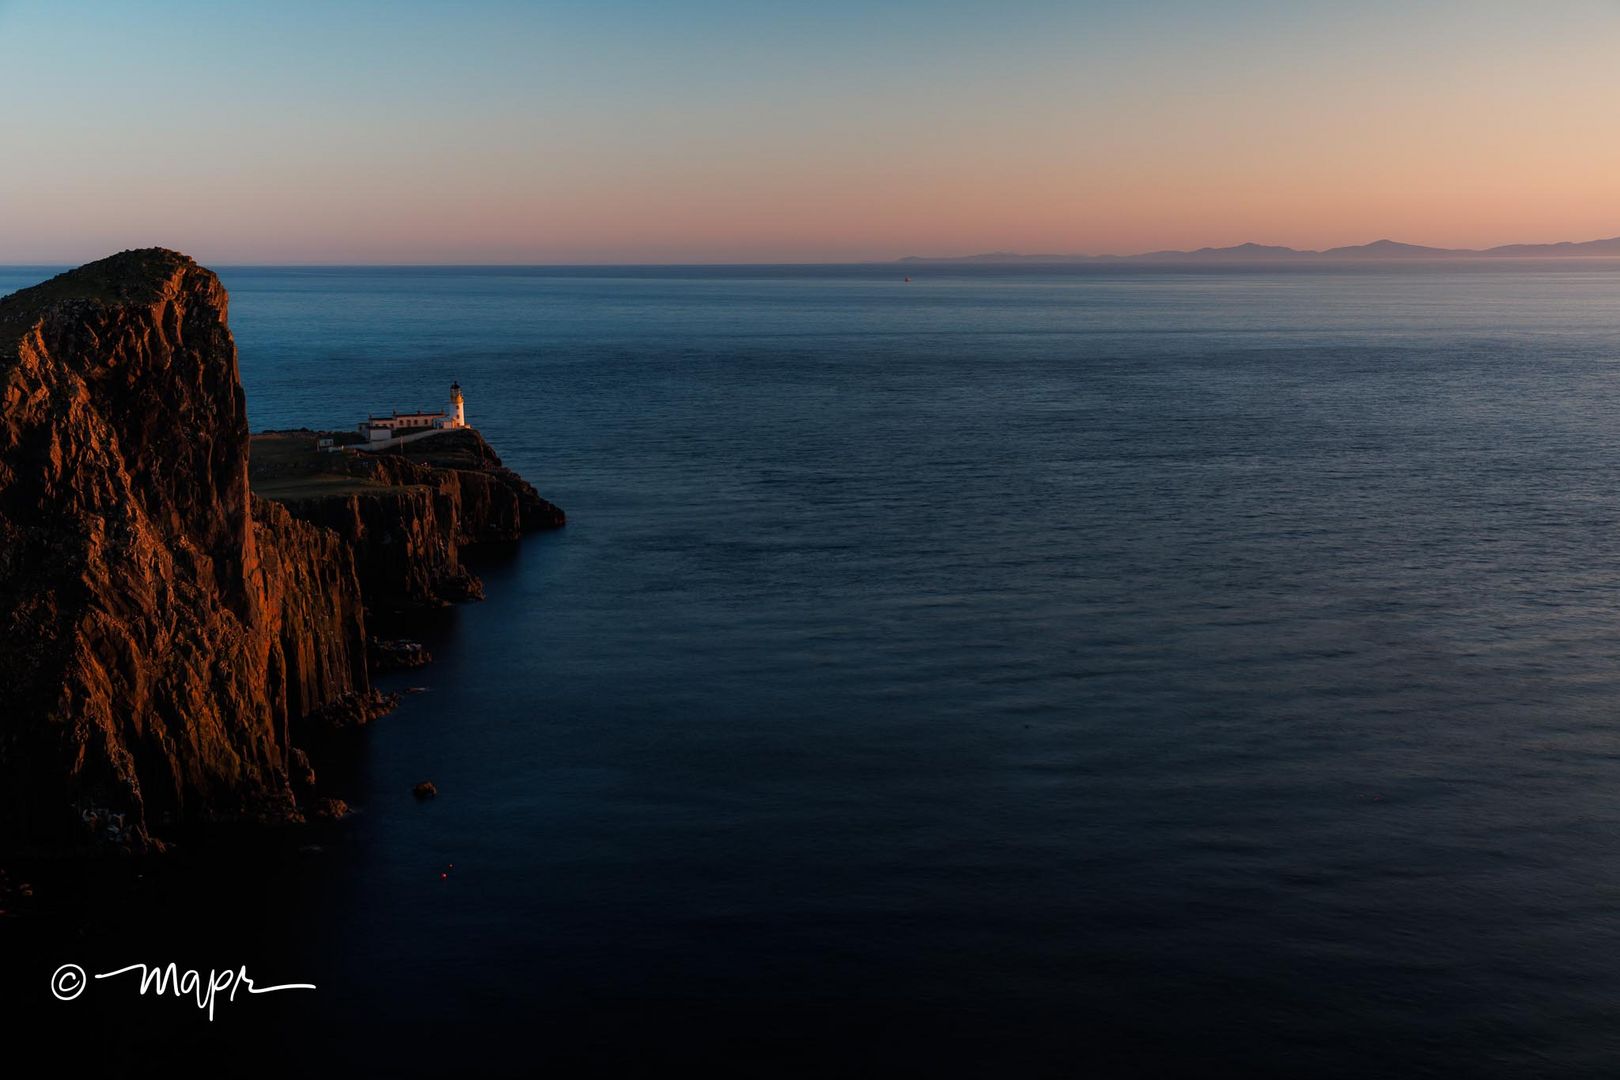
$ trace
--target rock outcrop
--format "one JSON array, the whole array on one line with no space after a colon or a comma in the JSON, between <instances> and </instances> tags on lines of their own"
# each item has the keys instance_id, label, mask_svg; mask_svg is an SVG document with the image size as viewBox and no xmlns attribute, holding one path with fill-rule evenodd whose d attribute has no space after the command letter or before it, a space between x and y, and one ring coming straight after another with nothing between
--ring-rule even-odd
<instances>
[{"instance_id":1,"label":"rock outcrop","mask_svg":"<svg viewBox=\"0 0 1620 1080\"><path fill-rule=\"evenodd\" d=\"M430 606L482 597L482 583L462 564L461 551L470 546L517 539L526 533L564 525L564 512L539 496L532 486L507 467L476 430L459 428L380 452L347 450L327 454L316 449L320 431L265 432L253 438L252 483L256 492L285 506L296 518L333 530L352 550L366 603L374 610Z\"/></svg>"},{"instance_id":2,"label":"rock outcrop","mask_svg":"<svg viewBox=\"0 0 1620 1080\"><path fill-rule=\"evenodd\" d=\"M222 818L296 818L300 811L288 779L291 721L338 698L368 692L361 597L351 553L337 538L249 494L249 433L224 291L215 275L178 253L153 248L113 256L0 300L0 675L8 700L0 721L0 839L61 843L87 823L114 823L137 846L168 825Z\"/></svg>"},{"instance_id":3,"label":"rock outcrop","mask_svg":"<svg viewBox=\"0 0 1620 1080\"><path fill-rule=\"evenodd\" d=\"M317 727L350 727L372 719L395 700L370 688L366 607L440 602L480 595L477 579L460 564L462 547L562 524L562 514L501 463L475 431L460 431L412 445L410 453L317 454L313 442L269 438L255 480L268 499L249 490L250 437L224 291L215 275L176 252L148 248L101 260L0 300L0 690L0 849L109 840L125 848L156 848L170 832L206 822L342 816L342 803L317 791L309 757L294 742Z\"/></svg>"}]
</instances>

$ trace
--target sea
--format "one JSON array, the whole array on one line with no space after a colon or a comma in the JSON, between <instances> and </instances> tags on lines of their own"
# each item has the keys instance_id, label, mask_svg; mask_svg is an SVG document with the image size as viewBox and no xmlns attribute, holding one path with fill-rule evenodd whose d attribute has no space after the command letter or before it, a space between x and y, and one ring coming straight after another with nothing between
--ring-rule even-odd
<instances>
[{"instance_id":1,"label":"sea","mask_svg":"<svg viewBox=\"0 0 1620 1080\"><path fill-rule=\"evenodd\" d=\"M6 973L39 1025L74 1025L57 1063L142 1074L154 1063L209 1062L222 1074L857 1077L1611 1077L1620 1074L1620 261L1272 266L955 265L521 268L222 268L252 428L349 428L370 412L443 407L452 380L464 388L468 422L568 517L567 528L475 556L489 598L413 621L434 665L378 680L406 695L325 779L356 811L343 822L39 887ZM129 974L97 981L64 1003L47 988L57 962L100 972L170 963L316 987L198 1002L140 994ZM47 269L5 268L0 294L48 275Z\"/></svg>"}]
</instances>

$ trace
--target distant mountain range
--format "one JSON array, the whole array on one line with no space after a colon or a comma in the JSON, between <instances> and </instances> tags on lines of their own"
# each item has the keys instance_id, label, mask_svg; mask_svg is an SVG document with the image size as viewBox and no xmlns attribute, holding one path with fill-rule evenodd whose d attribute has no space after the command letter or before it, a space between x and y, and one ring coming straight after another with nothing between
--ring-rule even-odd
<instances>
[{"instance_id":1,"label":"distant mountain range","mask_svg":"<svg viewBox=\"0 0 1620 1080\"><path fill-rule=\"evenodd\" d=\"M955 257L932 257L910 256L897 261L904 263L974 262L1146 262L1267 261L1435 260L1448 259L1620 257L1620 237L1590 241L1540 244L1513 244L1478 250L1419 246L1388 240L1316 251L1250 243L1227 247L1209 247L1188 251L1160 251L1131 255L1029 254L997 252Z\"/></svg>"}]
</instances>

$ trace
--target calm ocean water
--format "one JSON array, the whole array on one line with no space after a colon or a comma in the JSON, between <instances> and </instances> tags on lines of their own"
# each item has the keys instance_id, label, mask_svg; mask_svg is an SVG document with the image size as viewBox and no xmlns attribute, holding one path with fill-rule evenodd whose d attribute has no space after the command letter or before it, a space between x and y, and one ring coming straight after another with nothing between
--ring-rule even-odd
<instances>
[{"instance_id":1,"label":"calm ocean water","mask_svg":"<svg viewBox=\"0 0 1620 1080\"><path fill-rule=\"evenodd\" d=\"M307 849L156 870L89 931L49 946L89 968L169 958L321 987L223 1006L212 1026L176 1004L117 997L116 1052L131 1057L183 1047L382 1074L476 1071L656 1076L692 1062L759 1075L1615 1076L1620 1058L1620 264L1211 272L911 267L592 270L224 270L253 427L348 426L369 410L436 405L459 379L471 421L571 522L481 566L490 598L421 625L437 664L388 685L427 687L367 734L343 793L362 811ZM442 794L419 805L409 787L426 777ZM40 276L3 270L0 293Z\"/></svg>"}]
</instances>

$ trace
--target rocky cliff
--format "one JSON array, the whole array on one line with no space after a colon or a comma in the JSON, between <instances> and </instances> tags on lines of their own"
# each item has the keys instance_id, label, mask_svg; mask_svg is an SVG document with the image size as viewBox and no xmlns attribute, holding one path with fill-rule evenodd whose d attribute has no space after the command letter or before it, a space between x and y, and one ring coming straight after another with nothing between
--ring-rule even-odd
<instances>
[{"instance_id":1,"label":"rocky cliff","mask_svg":"<svg viewBox=\"0 0 1620 1080\"><path fill-rule=\"evenodd\" d=\"M314 714L365 714L373 707L366 664L365 603L434 602L477 595L477 580L460 565L461 547L562 523L562 518L470 431L426 441L408 454L314 454L313 439L278 460L269 440L261 482L276 499L259 498L249 490L250 439L224 291L215 275L174 251L153 249L121 253L0 300L0 688L0 845L59 844L99 837L138 849L187 824L218 820L295 819L315 804L307 758L294 744L301 720Z\"/></svg>"},{"instance_id":2,"label":"rocky cliff","mask_svg":"<svg viewBox=\"0 0 1620 1080\"><path fill-rule=\"evenodd\" d=\"M0 678L9 699L0 722L0 837L55 842L110 829L137 847L163 826L219 817L295 818L300 813L288 781L289 723L310 708L367 688L360 595L351 556L337 539L251 498L247 475L249 436L225 294L216 276L178 253L146 249L104 259L0 301Z\"/></svg>"},{"instance_id":3,"label":"rocky cliff","mask_svg":"<svg viewBox=\"0 0 1620 1080\"><path fill-rule=\"evenodd\" d=\"M294 517L333 530L353 551L365 601L373 610L436 605L481 597L482 584L461 562L461 550L469 546L517 539L526 533L564 525L563 511L540 497L532 486L507 468L477 431L461 428L380 452L347 449L325 454L316 448L321 433L312 431L268 432L255 436L251 475L254 491L285 506Z\"/></svg>"}]
</instances>

